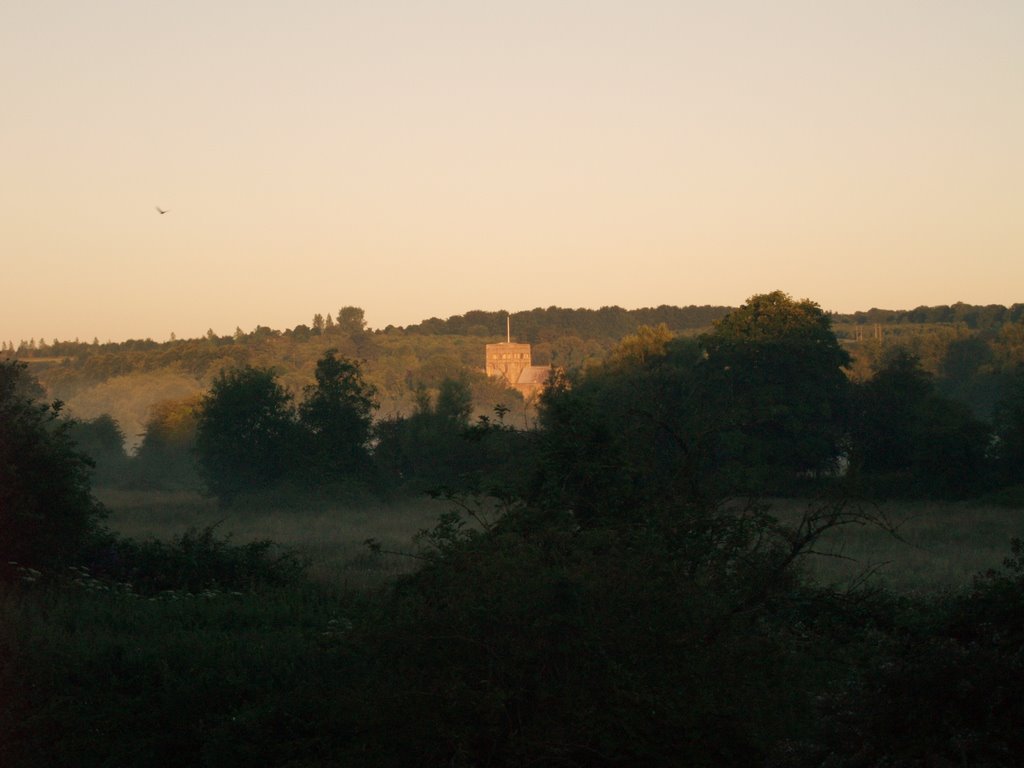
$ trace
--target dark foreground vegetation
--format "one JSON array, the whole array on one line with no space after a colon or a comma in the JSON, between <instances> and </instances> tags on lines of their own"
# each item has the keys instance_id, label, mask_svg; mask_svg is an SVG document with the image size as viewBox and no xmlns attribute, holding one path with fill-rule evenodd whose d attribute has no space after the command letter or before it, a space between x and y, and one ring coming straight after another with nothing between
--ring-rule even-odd
<instances>
[{"instance_id":1,"label":"dark foreground vegetation","mask_svg":"<svg viewBox=\"0 0 1024 768\"><path fill-rule=\"evenodd\" d=\"M453 376L421 391L412 415L372 420L379 392L351 357L325 349L298 404L272 369L248 365L223 370L196 404L147 433L140 452L162 450L153 471L192 467L209 491L232 510L244 509L253 492L399 495L433 488L449 509L407 552L420 566L380 590L352 590L310 579L301 557L266 540L237 544L204 527L165 541L127 539L104 528L85 444L117 424L82 429L49 405L19 362L0 366L0 764L14 766L668 765L719 766L1015 766L1024 752L1024 554L1020 540L1006 542L1007 560L958 591L897 592L864 578L840 587L809 577L830 533L845 526L894 527L872 502L879 497L1018 499L1024 446L1024 374L1001 368L990 417L940 390L911 347L890 348L863 382L849 378L850 356L819 307L777 293L754 297L700 337L681 337L666 327L645 327L620 342L600 365L559 371L541 399L535 429L513 429L503 405L474 421L471 383ZM780 514L761 497L801 498L802 515ZM370 540L366 557L383 557L389 545Z\"/></svg>"}]
</instances>

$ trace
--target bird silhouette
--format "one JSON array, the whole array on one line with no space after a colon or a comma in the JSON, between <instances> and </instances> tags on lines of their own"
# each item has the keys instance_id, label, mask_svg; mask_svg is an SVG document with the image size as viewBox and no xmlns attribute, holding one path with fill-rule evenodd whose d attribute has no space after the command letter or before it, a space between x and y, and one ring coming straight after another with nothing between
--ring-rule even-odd
<instances>
[{"instance_id":1,"label":"bird silhouette","mask_svg":"<svg viewBox=\"0 0 1024 768\"><path fill-rule=\"evenodd\" d=\"M168 210L161 209L159 206L156 206L156 211L161 215L168 213Z\"/></svg>"}]
</instances>

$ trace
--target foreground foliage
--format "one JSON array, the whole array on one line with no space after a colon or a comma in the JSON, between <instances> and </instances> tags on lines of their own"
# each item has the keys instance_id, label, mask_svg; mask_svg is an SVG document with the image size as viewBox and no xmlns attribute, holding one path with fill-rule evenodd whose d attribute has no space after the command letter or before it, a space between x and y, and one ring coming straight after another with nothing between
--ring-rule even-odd
<instances>
[{"instance_id":1,"label":"foreground foliage","mask_svg":"<svg viewBox=\"0 0 1024 768\"><path fill-rule=\"evenodd\" d=\"M276 561L220 543L208 532L153 549L137 561L164 579L120 590L109 576L78 568L0 587L0 762L6 766L233 766L644 765L894 767L933 765L1014 766L1023 746L1019 729L1024 572L1019 541L1003 569L980 575L971 592L900 598L877 589L836 593L807 583L799 566L824 526L860 518L858 511L835 505L817 505L801 527L784 527L762 506L685 507L618 525L584 525L569 516L523 507L473 521L454 511L421 537L423 569L374 595L341 594L277 570Z\"/></svg>"},{"instance_id":2,"label":"foreground foliage","mask_svg":"<svg viewBox=\"0 0 1024 768\"><path fill-rule=\"evenodd\" d=\"M720 510L686 507L620 525L581 526L575 518L521 507L483 532L468 533L455 517L434 531L430 563L383 599L370 623L357 627L352 639L369 659L369 677L356 693L365 718L357 741L344 747L347 756L372 755L372 765L404 765L416 754L424 765L615 765L733 765L763 762L781 737L810 720L810 696L819 670L804 658L805 641L780 618L808 598L792 568L794 544L762 509Z\"/></svg>"},{"instance_id":3,"label":"foreground foliage","mask_svg":"<svg viewBox=\"0 0 1024 768\"><path fill-rule=\"evenodd\" d=\"M34 567L62 564L75 555L96 528L104 510L91 494L90 474L93 461L77 449L72 434L73 424L61 417L61 402L46 404L35 401L37 393L25 372L25 365L16 361L0 362L0 563L20 563Z\"/></svg>"}]
</instances>

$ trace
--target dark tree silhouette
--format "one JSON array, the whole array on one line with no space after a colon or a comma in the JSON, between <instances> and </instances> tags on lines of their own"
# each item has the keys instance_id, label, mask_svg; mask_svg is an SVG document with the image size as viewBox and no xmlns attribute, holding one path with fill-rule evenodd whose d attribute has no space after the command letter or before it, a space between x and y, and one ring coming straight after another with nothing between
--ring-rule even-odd
<instances>
[{"instance_id":1,"label":"dark tree silhouette","mask_svg":"<svg viewBox=\"0 0 1024 768\"><path fill-rule=\"evenodd\" d=\"M738 476L747 475L751 488L776 491L797 476L832 471L842 451L849 390L844 368L850 364L850 356L842 349L832 329L829 316L810 300L796 301L781 291L751 297L745 304L719 321L713 331L700 338L706 354L707 385L712 407L730 427L724 433L721 459L737 467Z\"/></svg>"},{"instance_id":2,"label":"dark tree silhouette","mask_svg":"<svg viewBox=\"0 0 1024 768\"><path fill-rule=\"evenodd\" d=\"M92 496L90 482L91 459L77 450L70 434L73 423L61 417L62 403L43 404L36 401L28 394L36 390L26 372L26 364L16 361L0 362L0 562L15 561L33 566L50 566L65 563L76 554L97 526L105 510Z\"/></svg>"},{"instance_id":3,"label":"dark tree silhouette","mask_svg":"<svg viewBox=\"0 0 1024 768\"><path fill-rule=\"evenodd\" d=\"M373 413L379 406L375 398L376 389L365 382L358 362L337 355L337 350L327 350L317 364L315 373L316 383L304 388L304 399L299 408L299 417L308 449L305 463L317 474L328 479L356 474L369 466L369 447Z\"/></svg>"},{"instance_id":4,"label":"dark tree silhouette","mask_svg":"<svg viewBox=\"0 0 1024 768\"><path fill-rule=\"evenodd\" d=\"M198 412L196 431L196 451L200 473L209 491L227 503L240 491L267 486L283 476L294 460L297 431L292 396L277 382L274 370L248 366L221 372L201 402Z\"/></svg>"}]
</instances>

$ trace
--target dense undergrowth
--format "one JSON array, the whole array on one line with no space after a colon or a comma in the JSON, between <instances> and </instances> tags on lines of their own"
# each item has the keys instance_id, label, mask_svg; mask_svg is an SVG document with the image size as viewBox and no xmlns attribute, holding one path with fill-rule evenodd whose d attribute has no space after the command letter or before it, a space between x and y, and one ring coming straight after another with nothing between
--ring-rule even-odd
<instances>
[{"instance_id":1,"label":"dense undergrowth","mask_svg":"<svg viewBox=\"0 0 1024 768\"><path fill-rule=\"evenodd\" d=\"M812 584L799 566L808 529L781 525L764 506L678 508L620 525L582 525L571 517L518 506L481 526L453 511L420 538L421 569L387 589L361 594L307 581L297 561L263 546L236 546L205 530L162 545L130 545L121 554L136 561L133 578L95 566L20 573L0 588L0 763L10 766L656 765L1013 766L1024 745L1018 726L1024 711L1019 689L1024 641L1024 574L1019 541L1002 569L978 576L971 590L899 596L875 587L836 591ZM814 527L833 523L850 510L820 507Z\"/></svg>"}]
</instances>

